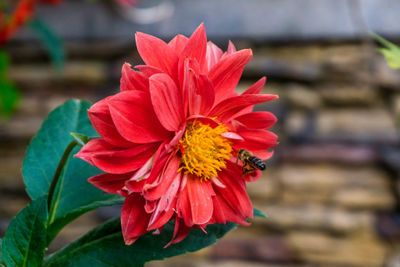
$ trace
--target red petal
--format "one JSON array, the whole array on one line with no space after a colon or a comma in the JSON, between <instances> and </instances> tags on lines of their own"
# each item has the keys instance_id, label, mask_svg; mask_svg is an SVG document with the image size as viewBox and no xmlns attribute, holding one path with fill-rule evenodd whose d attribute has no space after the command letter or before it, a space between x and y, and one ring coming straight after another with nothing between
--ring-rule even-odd
<instances>
[{"instance_id":1,"label":"red petal","mask_svg":"<svg viewBox=\"0 0 400 267\"><path fill-rule=\"evenodd\" d=\"M198 88L196 92L195 92L197 96L196 98L199 104L199 107L197 111L197 114L208 114L210 110L214 104L215 97L214 93L214 89L212 84L208 77L204 75L199 75L198 84Z\"/></svg>"},{"instance_id":2,"label":"red petal","mask_svg":"<svg viewBox=\"0 0 400 267\"><path fill-rule=\"evenodd\" d=\"M178 243L184 239L189 233L191 228L186 226L179 218L176 218L175 223L173 236L171 240L164 248L166 248L173 244Z\"/></svg>"},{"instance_id":3,"label":"red petal","mask_svg":"<svg viewBox=\"0 0 400 267\"><path fill-rule=\"evenodd\" d=\"M197 79L195 72L190 68L188 63L185 66L184 83L183 87L188 101L186 102L189 110L189 115L199 115L197 114L207 115L209 111L212 107L214 103L214 90L213 86L211 82L206 75L200 74Z\"/></svg>"},{"instance_id":4,"label":"red petal","mask_svg":"<svg viewBox=\"0 0 400 267\"><path fill-rule=\"evenodd\" d=\"M219 207L214 210L213 218L214 218L216 223L226 223L227 221L238 224L247 226L251 224L246 221L246 219L248 218L237 212L237 210L231 207L226 201L223 197L223 196L218 195L214 197L213 198L213 203L214 207Z\"/></svg>"},{"instance_id":5,"label":"red petal","mask_svg":"<svg viewBox=\"0 0 400 267\"><path fill-rule=\"evenodd\" d=\"M147 201L148 200L156 200L162 197L167 191L170 187L174 180L179 179L181 173L177 173L180 163L180 159L178 156L174 156L169 162L167 166L165 167L165 171L160 174L160 181L157 181L155 185L147 185L145 186L143 194Z\"/></svg>"},{"instance_id":6,"label":"red petal","mask_svg":"<svg viewBox=\"0 0 400 267\"><path fill-rule=\"evenodd\" d=\"M157 202L155 201L146 201L145 208L145 209L147 213L151 213L155 211L154 210L156 209Z\"/></svg>"},{"instance_id":7,"label":"red petal","mask_svg":"<svg viewBox=\"0 0 400 267\"><path fill-rule=\"evenodd\" d=\"M125 187L123 188L128 194L131 193L141 193L143 191L143 187L144 187L146 181L144 180L137 181L133 180L129 180L125 182Z\"/></svg>"},{"instance_id":8,"label":"red petal","mask_svg":"<svg viewBox=\"0 0 400 267\"><path fill-rule=\"evenodd\" d=\"M253 112L245 114L235 118L235 119L247 127L253 129L267 129L271 127L276 123L277 119L272 113L263 111L258 111L260 112Z\"/></svg>"},{"instance_id":9,"label":"red petal","mask_svg":"<svg viewBox=\"0 0 400 267\"><path fill-rule=\"evenodd\" d=\"M150 220L149 224L147 228L148 231L156 229L161 227L165 225L171 218L174 213L174 211L173 209L169 209L169 210L161 212L157 218L155 217L156 213L154 212L151 217Z\"/></svg>"},{"instance_id":10,"label":"red petal","mask_svg":"<svg viewBox=\"0 0 400 267\"><path fill-rule=\"evenodd\" d=\"M150 77L155 74L159 73L163 73L163 71L157 68L151 66L145 65L136 65L135 68L139 70L139 71L143 73L148 77Z\"/></svg>"},{"instance_id":11,"label":"red petal","mask_svg":"<svg viewBox=\"0 0 400 267\"><path fill-rule=\"evenodd\" d=\"M202 182L198 177L188 177L187 183L188 193L189 198L193 223L199 225L207 223L210 219L212 215L213 211L213 205L209 187L211 186L211 183L207 181Z\"/></svg>"},{"instance_id":12,"label":"red petal","mask_svg":"<svg viewBox=\"0 0 400 267\"><path fill-rule=\"evenodd\" d=\"M150 216L146 212L144 209L145 202L143 198L138 194L130 194L125 200L122 207L121 214L121 224L122 232L126 245L129 245L136 241L139 237L147 232L147 227Z\"/></svg>"},{"instance_id":13,"label":"red petal","mask_svg":"<svg viewBox=\"0 0 400 267\"><path fill-rule=\"evenodd\" d=\"M112 97L108 102L112 118L120 134L131 142L140 143L149 143L163 140L168 138L169 134L162 126L159 122L154 112L150 101L145 92L131 90L133 91L128 91L122 92Z\"/></svg>"},{"instance_id":14,"label":"red petal","mask_svg":"<svg viewBox=\"0 0 400 267\"><path fill-rule=\"evenodd\" d=\"M121 136L117 130L112 119L108 105L108 100L112 97L108 97L91 106L91 107L88 111L88 115L91 122L95 129L107 142L116 146L123 147L128 147L133 145L133 144Z\"/></svg>"},{"instance_id":15,"label":"red petal","mask_svg":"<svg viewBox=\"0 0 400 267\"><path fill-rule=\"evenodd\" d=\"M207 116L199 115L193 115L189 117L188 117L186 121L187 123L195 120L201 122L202 124L206 124L212 127L213 128L217 127L219 125L218 122L217 122L211 118Z\"/></svg>"},{"instance_id":16,"label":"red petal","mask_svg":"<svg viewBox=\"0 0 400 267\"><path fill-rule=\"evenodd\" d=\"M260 93L261 89L262 89L266 82L266 77L263 77L260 79L250 87L244 92L242 93L245 94L256 94Z\"/></svg>"},{"instance_id":17,"label":"red petal","mask_svg":"<svg viewBox=\"0 0 400 267\"><path fill-rule=\"evenodd\" d=\"M260 79L245 91L242 95L251 94L259 94L265 84L266 80L266 77L263 77ZM236 115L240 115L252 112L254 105L251 105L244 109Z\"/></svg>"},{"instance_id":18,"label":"red petal","mask_svg":"<svg viewBox=\"0 0 400 267\"><path fill-rule=\"evenodd\" d=\"M209 72L208 76L214 85L216 102L217 103L234 93L234 90L241 76L245 66L250 60L252 56L252 53L250 49L245 49L226 56L221 59Z\"/></svg>"},{"instance_id":19,"label":"red petal","mask_svg":"<svg viewBox=\"0 0 400 267\"><path fill-rule=\"evenodd\" d=\"M203 72L206 71L206 58L207 42L207 38L203 22L193 33L187 42L187 44L183 51L180 55L181 62L183 63L186 58L189 58L194 59L199 63L200 67L200 68Z\"/></svg>"},{"instance_id":20,"label":"red petal","mask_svg":"<svg viewBox=\"0 0 400 267\"><path fill-rule=\"evenodd\" d=\"M209 114L210 117L218 117L218 121L219 120L223 122L231 120L236 115L244 109L255 104L257 104L269 101L278 98L278 95L264 94L248 94L244 95L231 97L224 100L218 104L213 108Z\"/></svg>"},{"instance_id":21,"label":"red petal","mask_svg":"<svg viewBox=\"0 0 400 267\"><path fill-rule=\"evenodd\" d=\"M242 141L244 140L241 136L236 133L232 132L226 132L222 134L221 135L231 140L236 141Z\"/></svg>"},{"instance_id":22,"label":"red petal","mask_svg":"<svg viewBox=\"0 0 400 267\"><path fill-rule=\"evenodd\" d=\"M146 184L153 186L157 185L155 184L162 182L160 181L162 177L159 175L160 173L165 167L167 163L168 159L172 158L175 154L177 152L173 153L166 153L165 150L165 144L161 144L154 157L154 159L151 171L149 176L146 180ZM158 180L156 179L159 178Z\"/></svg>"},{"instance_id":23,"label":"red petal","mask_svg":"<svg viewBox=\"0 0 400 267\"><path fill-rule=\"evenodd\" d=\"M139 32L137 32L135 36L136 36L136 43L138 51L144 62L148 65L158 68L174 77L176 76L178 58L175 52L170 46L160 39L150 35Z\"/></svg>"},{"instance_id":24,"label":"red petal","mask_svg":"<svg viewBox=\"0 0 400 267\"><path fill-rule=\"evenodd\" d=\"M148 79L143 73L136 71L132 69L130 64L129 63L125 63L122 68L122 74L120 82L120 87L121 91L134 90L138 90L147 91L149 86Z\"/></svg>"},{"instance_id":25,"label":"red petal","mask_svg":"<svg viewBox=\"0 0 400 267\"><path fill-rule=\"evenodd\" d=\"M246 174L243 178L244 178L246 182L253 182L257 180L261 177L262 173L260 170L255 170L254 172Z\"/></svg>"},{"instance_id":26,"label":"red petal","mask_svg":"<svg viewBox=\"0 0 400 267\"><path fill-rule=\"evenodd\" d=\"M87 180L95 186L104 191L110 193L118 193L119 190L121 190L125 183L132 175L132 173L120 174L114 174L104 173L106 174L102 174L91 177Z\"/></svg>"},{"instance_id":27,"label":"red petal","mask_svg":"<svg viewBox=\"0 0 400 267\"><path fill-rule=\"evenodd\" d=\"M88 142L75 156L85 160L104 171L115 174L120 174L134 171L142 166L152 156L153 156L159 144L149 144L139 145L129 148L121 148L115 147L109 144L102 139L96 139Z\"/></svg>"},{"instance_id":28,"label":"red petal","mask_svg":"<svg viewBox=\"0 0 400 267\"><path fill-rule=\"evenodd\" d=\"M191 206L188 193L188 188L186 185L180 193L177 200L177 206L178 216L183 219L186 226L191 227L193 224L191 209ZM184 180L188 181L190 179L184 176ZM187 181L186 184L188 183Z\"/></svg>"},{"instance_id":29,"label":"red petal","mask_svg":"<svg viewBox=\"0 0 400 267\"><path fill-rule=\"evenodd\" d=\"M218 46L211 42L208 42L207 45L206 57L208 70L212 70L211 69L221 58L223 53L221 49Z\"/></svg>"},{"instance_id":30,"label":"red petal","mask_svg":"<svg viewBox=\"0 0 400 267\"><path fill-rule=\"evenodd\" d=\"M244 141L240 143L240 148L244 148L249 150L258 157L262 159L266 159L270 157L272 152L268 151L268 149L277 145L278 144L277 140L277 136L273 133L265 130L251 129L243 130L245 129L240 129L237 133L245 139Z\"/></svg>"},{"instance_id":31,"label":"red petal","mask_svg":"<svg viewBox=\"0 0 400 267\"><path fill-rule=\"evenodd\" d=\"M180 55L187 44L188 40L188 39L186 36L179 34L173 38L168 44L175 52L178 55Z\"/></svg>"},{"instance_id":32,"label":"red petal","mask_svg":"<svg viewBox=\"0 0 400 267\"><path fill-rule=\"evenodd\" d=\"M232 54L236 52L237 50L234 44L229 40L228 45L227 54Z\"/></svg>"},{"instance_id":33,"label":"red petal","mask_svg":"<svg viewBox=\"0 0 400 267\"><path fill-rule=\"evenodd\" d=\"M219 196L226 201L227 204L240 216L244 219L253 217L253 211L252 204L248 195L247 195L245 183L242 177L241 178L242 173L240 169L235 163L227 162L228 165L225 171L221 172L219 178L223 184L227 186L224 188L213 186L217 197Z\"/></svg>"},{"instance_id":34,"label":"red petal","mask_svg":"<svg viewBox=\"0 0 400 267\"><path fill-rule=\"evenodd\" d=\"M159 120L164 127L166 129L170 131L178 131L184 119L184 115L182 99L180 91L173 80L168 75L164 74L154 74L150 79L150 88L151 100L156 114Z\"/></svg>"}]
</instances>

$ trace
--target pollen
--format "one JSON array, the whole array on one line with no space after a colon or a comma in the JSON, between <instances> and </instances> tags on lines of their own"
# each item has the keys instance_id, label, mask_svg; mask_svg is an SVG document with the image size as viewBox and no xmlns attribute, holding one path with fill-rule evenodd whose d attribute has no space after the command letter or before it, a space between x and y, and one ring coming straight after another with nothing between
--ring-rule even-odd
<instances>
[{"instance_id":1,"label":"pollen","mask_svg":"<svg viewBox=\"0 0 400 267\"><path fill-rule=\"evenodd\" d=\"M181 166L178 171L183 171L187 173L193 174L201 179L202 181L217 177L219 171L226 167L226 161L230 159L232 152L231 142L226 138L221 135L229 130L225 125L221 124L214 128L206 124L204 124L198 121L191 122L193 123L188 124L184 135L180 141L179 140L182 155Z\"/></svg>"}]
</instances>

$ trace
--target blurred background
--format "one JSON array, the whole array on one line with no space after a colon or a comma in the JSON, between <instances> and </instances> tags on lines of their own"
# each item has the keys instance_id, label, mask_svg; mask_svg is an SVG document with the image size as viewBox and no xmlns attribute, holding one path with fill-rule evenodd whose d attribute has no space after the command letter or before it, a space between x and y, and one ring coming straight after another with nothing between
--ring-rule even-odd
<instances>
[{"instance_id":1,"label":"blurred background","mask_svg":"<svg viewBox=\"0 0 400 267\"><path fill-rule=\"evenodd\" d=\"M281 99L255 108L274 112L279 120L273 131L278 134L280 143L262 178L247 187L255 207L267 213L268 219L255 219L252 227L239 227L210 248L161 262L152 262L147 266L355 266L400 266L400 158L399 135L400 93L400 72L389 67L368 32L372 31L394 42L400 41L400 1L350 0L150 0L129 1L125 0L96 1L92 0L41 0L16 30L4 37L0 51L4 58L0 65L3 109L9 106L0 123L0 236L3 236L9 222L29 201L25 191L20 171L26 147L48 113L69 98L82 98L95 101L118 92L121 67L125 60L133 65L142 63L134 46L134 32L142 31L167 40L179 33L189 35L201 22L205 22L208 38L226 50L229 38L239 48L252 48L254 57L245 70L238 91L242 92L263 75L268 77L263 93L279 94ZM119 211L107 208L86 214L66 228L54 242L50 250L58 249ZM6 3L0 0L0 10Z\"/></svg>"}]
</instances>

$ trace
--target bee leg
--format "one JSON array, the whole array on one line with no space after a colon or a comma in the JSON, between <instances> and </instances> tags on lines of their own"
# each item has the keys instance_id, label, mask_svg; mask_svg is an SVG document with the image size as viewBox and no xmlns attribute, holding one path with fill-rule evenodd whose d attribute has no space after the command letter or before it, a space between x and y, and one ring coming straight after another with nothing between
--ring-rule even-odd
<instances>
[{"instance_id":1,"label":"bee leg","mask_svg":"<svg viewBox=\"0 0 400 267\"><path fill-rule=\"evenodd\" d=\"M243 176L251 173L255 171L256 170L252 168L250 169L245 169L242 174Z\"/></svg>"},{"instance_id":2,"label":"bee leg","mask_svg":"<svg viewBox=\"0 0 400 267\"><path fill-rule=\"evenodd\" d=\"M244 163L241 170L242 170L242 177L247 174L250 173L254 172L255 170L255 169L251 167L248 163Z\"/></svg>"},{"instance_id":3,"label":"bee leg","mask_svg":"<svg viewBox=\"0 0 400 267\"><path fill-rule=\"evenodd\" d=\"M247 163L244 163L241 168L242 172L242 174L246 172L246 169Z\"/></svg>"}]
</instances>

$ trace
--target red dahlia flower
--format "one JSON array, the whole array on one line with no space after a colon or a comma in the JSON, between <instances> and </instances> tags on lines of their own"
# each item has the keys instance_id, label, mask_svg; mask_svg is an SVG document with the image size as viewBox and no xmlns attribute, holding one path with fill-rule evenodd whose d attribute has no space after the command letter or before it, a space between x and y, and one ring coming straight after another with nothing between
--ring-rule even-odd
<instances>
[{"instance_id":1,"label":"red dahlia flower","mask_svg":"<svg viewBox=\"0 0 400 267\"><path fill-rule=\"evenodd\" d=\"M231 42L226 53L212 43L207 41L204 26L200 25L189 39L179 34L167 44L158 38L142 33L136 33L136 42L139 53L146 65L135 66L135 71L127 63L122 67L121 92L95 103L89 110L90 120L101 137L87 143L76 156L107 172L88 179L92 184L109 193L117 193L125 197L121 215L122 231L126 244L130 244L148 231L159 230L171 219L175 219L175 230L170 245L183 240L193 226L203 228L209 224L232 222L248 226L246 219L253 217L252 204L246 192L246 181L255 180L259 175L242 175L242 162L236 163L238 151L243 148L264 160L273 155L268 149L278 144L276 135L266 130L276 122L275 116L268 112L252 112L253 105L278 98L274 95L259 93L265 83L265 76L239 96L234 90L245 66L252 57L252 51L248 49L237 51Z\"/></svg>"}]
</instances>

